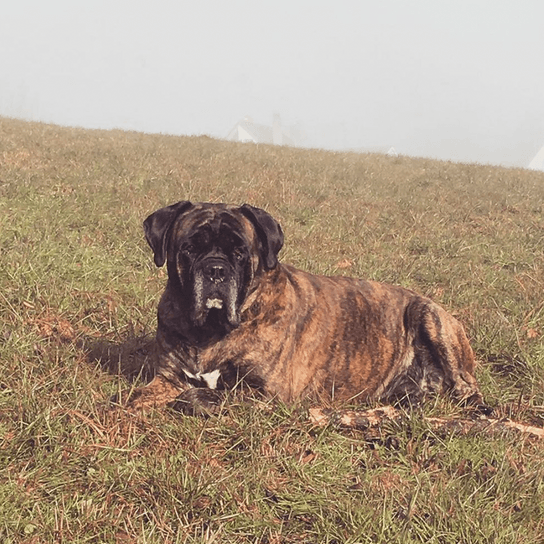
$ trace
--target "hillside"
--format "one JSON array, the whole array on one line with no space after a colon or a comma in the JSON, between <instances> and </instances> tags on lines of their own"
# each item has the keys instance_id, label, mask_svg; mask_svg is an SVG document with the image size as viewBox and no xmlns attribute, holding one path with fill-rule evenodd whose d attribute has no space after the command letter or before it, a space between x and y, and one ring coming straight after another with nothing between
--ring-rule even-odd
<instances>
[{"instance_id":1,"label":"hillside","mask_svg":"<svg viewBox=\"0 0 544 544\"><path fill-rule=\"evenodd\" d=\"M520 436L437 435L428 429L418 413L410 414L410 425L388 427L372 442L356 431L311 428L306 407L233 402L222 417L203 420L165 411L135 415L103 409L109 397L138 377L155 324L156 305L166 278L156 267L142 234L141 221L153 210L179 200L245 202L265 208L281 222L287 240L280 259L315 273L357 276L404 285L434 298L464 323L480 363L477 375L486 398L500 415L544 427L544 174L533 171L370 154L340 153L227 142L203 137L184 137L67 128L0 118L0 523L1 542L495 542L541 543L544 526L542 444ZM459 409L443 398L424 409L426 414L455 415Z\"/></svg>"}]
</instances>

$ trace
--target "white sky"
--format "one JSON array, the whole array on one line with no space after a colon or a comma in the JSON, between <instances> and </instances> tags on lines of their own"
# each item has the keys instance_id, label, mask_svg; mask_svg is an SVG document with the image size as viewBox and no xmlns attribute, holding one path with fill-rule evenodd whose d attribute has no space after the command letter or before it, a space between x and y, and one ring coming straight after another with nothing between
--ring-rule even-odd
<instances>
[{"instance_id":1,"label":"white sky","mask_svg":"<svg viewBox=\"0 0 544 544\"><path fill-rule=\"evenodd\" d=\"M0 114L84 127L119 128L176 134L205 134L224 138L237 121L248 114L257 122L271 125L273 113L280 113L284 126L297 125L305 130L305 145L335 149L358 149L393 145L399 153L471 162L526 166L544 143L544 1L538 0L238 0L18 0L4 3L0 12Z\"/></svg>"}]
</instances>

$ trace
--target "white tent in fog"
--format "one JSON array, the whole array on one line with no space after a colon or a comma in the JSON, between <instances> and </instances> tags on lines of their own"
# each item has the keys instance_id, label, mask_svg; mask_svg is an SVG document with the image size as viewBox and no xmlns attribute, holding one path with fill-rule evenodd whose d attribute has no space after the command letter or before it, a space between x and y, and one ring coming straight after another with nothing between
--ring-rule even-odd
<instances>
[{"instance_id":1,"label":"white tent in fog","mask_svg":"<svg viewBox=\"0 0 544 544\"><path fill-rule=\"evenodd\" d=\"M529 169L538 170L544 171L544 145L538 152L529 164L528 167Z\"/></svg>"},{"instance_id":2,"label":"white tent in fog","mask_svg":"<svg viewBox=\"0 0 544 544\"><path fill-rule=\"evenodd\" d=\"M273 126L267 126L254 123L250 117L246 117L239 121L226 137L226 140L242 142L262 143L280 145L295 146L295 140L282 128L280 118L278 114L274 114L273 122Z\"/></svg>"}]
</instances>

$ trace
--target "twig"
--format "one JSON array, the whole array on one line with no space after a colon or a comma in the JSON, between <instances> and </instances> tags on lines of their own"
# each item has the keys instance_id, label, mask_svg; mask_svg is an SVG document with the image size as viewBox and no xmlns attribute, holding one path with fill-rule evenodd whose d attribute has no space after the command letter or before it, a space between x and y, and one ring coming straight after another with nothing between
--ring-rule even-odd
<instances>
[{"instance_id":1,"label":"twig","mask_svg":"<svg viewBox=\"0 0 544 544\"><path fill-rule=\"evenodd\" d=\"M402 421L404 417L401 411L391 406L386 406L378 408L365 410L336 410L317 408L310 408L309 413L310 421L315 425L323 427L331 424L338 427L365 430L369 430L389 421ZM468 419L425 417L424 421L428 423L430 427L436 430L447 430L467 434L471 432L491 434L516 432L540 439L544 438L544 429L542 428L515 422L506 418L498 419L481 416L477 419L473 420Z\"/></svg>"}]
</instances>

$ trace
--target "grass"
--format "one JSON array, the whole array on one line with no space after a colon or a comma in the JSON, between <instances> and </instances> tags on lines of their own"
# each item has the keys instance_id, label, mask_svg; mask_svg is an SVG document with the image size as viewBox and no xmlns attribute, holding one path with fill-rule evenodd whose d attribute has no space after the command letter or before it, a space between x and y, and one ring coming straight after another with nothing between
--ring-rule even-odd
<instances>
[{"instance_id":1,"label":"grass","mask_svg":"<svg viewBox=\"0 0 544 544\"><path fill-rule=\"evenodd\" d=\"M286 406L234 397L218 418L190 418L165 410L136 415L105 409L108 397L132 383L141 384L140 367L146 356L145 341L153 335L157 302L165 282L164 271L155 269L140 226L147 213L178 200L248 202L265 208L281 221L287 240L281 259L316 273L353 275L401 284L430 296L453 312L465 324L480 363L478 376L487 401L506 417L544 426L544 173L418 159L239 144L198 137L175 137L115 131L89 131L0 118L0 541L8 543L281 543L302 542L353 543L544 543L544 486L543 445L526 437L436 434L417 412L408 415L408 423L385 425L373 439L358 431L311 427L306 405ZM445 398L423 408L427 415L455 415L458 409Z\"/></svg>"}]
</instances>

